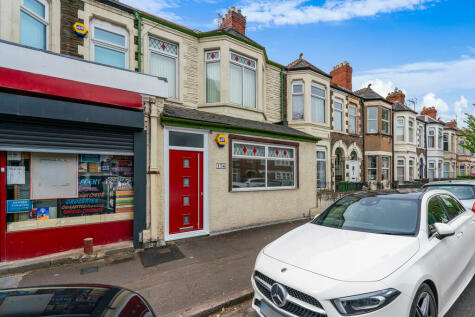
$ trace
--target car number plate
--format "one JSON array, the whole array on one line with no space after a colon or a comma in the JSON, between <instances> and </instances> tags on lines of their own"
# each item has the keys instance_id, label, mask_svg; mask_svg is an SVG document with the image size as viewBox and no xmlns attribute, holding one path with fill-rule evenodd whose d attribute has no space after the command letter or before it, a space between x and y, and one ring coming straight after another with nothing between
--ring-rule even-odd
<instances>
[{"instance_id":1,"label":"car number plate","mask_svg":"<svg viewBox=\"0 0 475 317\"><path fill-rule=\"evenodd\" d=\"M266 317L283 317L283 315L265 302L265 301L262 300L260 304L260 313Z\"/></svg>"}]
</instances>

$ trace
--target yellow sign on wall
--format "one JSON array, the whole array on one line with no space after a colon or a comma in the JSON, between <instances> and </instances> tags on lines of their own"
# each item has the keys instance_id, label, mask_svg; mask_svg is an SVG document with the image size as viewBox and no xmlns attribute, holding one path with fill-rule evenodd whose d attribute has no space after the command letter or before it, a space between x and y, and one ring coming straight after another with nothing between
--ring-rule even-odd
<instances>
[{"instance_id":1,"label":"yellow sign on wall","mask_svg":"<svg viewBox=\"0 0 475 317\"><path fill-rule=\"evenodd\" d=\"M227 136L223 134L219 134L216 138L217 145L220 147L224 147L226 145L227 141Z\"/></svg>"},{"instance_id":2,"label":"yellow sign on wall","mask_svg":"<svg viewBox=\"0 0 475 317\"><path fill-rule=\"evenodd\" d=\"M81 37L85 37L87 35L88 31L84 24L77 22L73 25L73 28L76 34Z\"/></svg>"}]
</instances>

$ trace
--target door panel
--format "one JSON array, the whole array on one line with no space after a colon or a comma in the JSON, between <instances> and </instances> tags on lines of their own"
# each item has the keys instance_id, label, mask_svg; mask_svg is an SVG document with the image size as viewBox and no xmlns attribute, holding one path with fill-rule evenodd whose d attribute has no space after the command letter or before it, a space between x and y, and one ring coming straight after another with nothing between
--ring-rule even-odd
<instances>
[{"instance_id":1,"label":"door panel","mask_svg":"<svg viewBox=\"0 0 475 317\"><path fill-rule=\"evenodd\" d=\"M6 152L0 151L0 261L4 261L6 254L5 255L6 250L5 246L6 232Z\"/></svg>"},{"instance_id":2,"label":"door panel","mask_svg":"<svg viewBox=\"0 0 475 317\"><path fill-rule=\"evenodd\" d=\"M203 229L203 152L171 150L169 152L169 234L173 234L199 230Z\"/></svg>"}]
</instances>

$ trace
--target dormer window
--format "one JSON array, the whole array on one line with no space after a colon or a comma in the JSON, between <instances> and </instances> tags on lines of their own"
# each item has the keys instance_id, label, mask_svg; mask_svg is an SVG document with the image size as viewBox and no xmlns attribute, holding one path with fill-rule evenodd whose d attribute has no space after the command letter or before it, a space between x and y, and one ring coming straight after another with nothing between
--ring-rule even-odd
<instances>
[{"instance_id":1,"label":"dormer window","mask_svg":"<svg viewBox=\"0 0 475 317\"><path fill-rule=\"evenodd\" d=\"M319 123L325 123L325 98L326 94L325 87L319 84L313 83L311 87L311 121Z\"/></svg>"},{"instance_id":2,"label":"dormer window","mask_svg":"<svg viewBox=\"0 0 475 317\"><path fill-rule=\"evenodd\" d=\"M230 52L230 59L230 102L236 104L252 108L256 108L256 61L252 59Z\"/></svg>"},{"instance_id":3,"label":"dormer window","mask_svg":"<svg viewBox=\"0 0 475 317\"><path fill-rule=\"evenodd\" d=\"M304 83L299 81L298 82L294 82L292 85L292 120L304 120Z\"/></svg>"},{"instance_id":4,"label":"dormer window","mask_svg":"<svg viewBox=\"0 0 475 317\"><path fill-rule=\"evenodd\" d=\"M206 103L215 103L220 102L220 51L205 51L206 75L206 83L205 81L206 89Z\"/></svg>"}]
</instances>

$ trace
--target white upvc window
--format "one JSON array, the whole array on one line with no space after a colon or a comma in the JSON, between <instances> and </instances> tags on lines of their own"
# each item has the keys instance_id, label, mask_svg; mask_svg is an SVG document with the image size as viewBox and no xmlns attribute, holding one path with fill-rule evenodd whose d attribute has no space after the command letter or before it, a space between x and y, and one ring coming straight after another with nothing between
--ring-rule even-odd
<instances>
[{"instance_id":1,"label":"white upvc window","mask_svg":"<svg viewBox=\"0 0 475 317\"><path fill-rule=\"evenodd\" d=\"M214 51L205 51L205 62L206 66L205 73L206 78L205 82L206 98L206 103L216 103L220 102L220 87L221 83L220 78L220 53L219 49Z\"/></svg>"},{"instance_id":2,"label":"white upvc window","mask_svg":"<svg viewBox=\"0 0 475 317\"><path fill-rule=\"evenodd\" d=\"M396 122L396 141L400 141L404 142L405 138L405 118L403 117L397 117Z\"/></svg>"},{"instance_id":3,"label":"white upvc window","mask_svg":"<svg viewBox=\"0 0 475 317\"><path fill-rule=\"evenodd\" d=\"M438 172L437 177L440 178L442 177L442 163L443 162L439 161L437 166L438 168L437 167Z\"/></svg>"},{"instance_id":4,"label":"white upvc window","mask_svg":"<svg viewBox=\"0 0 475 317\"><path fill-rule=\"evenodd\" d=\"M325 103L326 91L324 86L316 83L312 83L311 88L311 120L314 122L325 123Z\"/></svg>"},{"instance_id":5,"label":"white upvc window","mask_svg":"<svg viewBox=\"0 0 475 317\"><path fill-rule=\"evenodd\" d=\"M443 147L444 151L448 151L449 149L449 138L448 133L444 133L443 136Z\"/></svg>"},{"instance_id":6,"label":"white upvc window","mask_svg":"<svg viewBox=\"0 0 475 317\"><path fill-rule=\"evenodd\" d=\"M322 147L317 147L317 153L316 151L317 157L317 188L326 188L326 149Z\"/></svg>"},{"instance_id":7,"label":"white upvc window","mask_svg":"<svg viewBox=\"0 0 475 317\"><path fill-rule=\"evenodd\" d=\"M296 81L292 83L292 120L304 120L304 83L301 81Z\"/></svg>"},{"instance_id":8,"label":"white upvc window","mask_svg":"<svg viewBox=\"0 0 475 317\"><path fill-rule=\"evenodd\" d=\"M435 172L436 168L435 163L434 161L429 161L428 164L428 177L431 181L432 180L435 178Z\"/></svg>"},{"instance_id":9,"label":"white upvc window","mask_svg":"<svg viewBox=\"0 0 475 317\"><path fill-rule=\"evenodd\" d=\"M47 0L21 0L20 13L20 43L23 45L45 50L47 49L48 41L49 10L49 6Z\"/></svg>"},{"instance_id":10,"label":"white upvc window","mask_svg":"<svg viewBox=\"0 0 475 317\"><path fill-rule=\"evenodd\" d=\"M351 105L348 107L349 111L349 133L354 134L358 133L357 132L357 109L355 105Z\"/></svg>"},{"instance_id":11,"label":"white upvc window","mask_svg":"<svg viewBox=\"0 0 475 317\"><path fill-rule=\"evenodd\" d=\"M444 172L443 177L445 178L449 178L450 176L450 164L446 162L445 164L444 162L443 170L444 168L443 174Z\"/></svg>"},{"instance_id":12,"label":"white upvc window","mask_svg":"<svg viewBox=\"0 0 475 317\"><path fill-rule=\"evenodd\" d=\"M464 141L463 139L460 140L459 149L459 153L460 155L464 155L464 150L465 148L463 147Z\"/></svg>"},{"instance_id":13,"label":"white upvc window","mask_svg":"<svg viewBox=\"0 0 475 317\"><path fill-rule=\"evenodd\" d=\"M403 183L405 179L405 159L403 158L397 158L396 163L397 161L397 180L401 183Z\"/></svg>"},{"instance_id":14,"label":"white upvc window","mask_svg":"<svg viewBox=\"0 0 475 317\"><path fill-rule=\"evenodd\" d=\"M419 131L418 134L418 147L420 148L424 148L424 136L425 138L424 132L424 128L423 126L419 126L418 131Z\"/></svg>"},{"instance_id":15,"label":"white upvc window","mask_svg":"<svg viewBox=\"0 0 475 317\"><path fill-rule=\"evenodd\" d=\"M408 124L408 140L410 143L414 143L414 121L413 119L409 119Z\"/></svg>"},{"instance_id":16,"label":"white upvc window","mask_svg":"<svg viewBox=\"0 0 475 317\"><path fill-rule=\"evenodd\" d=\"M368 156L368 160L367 164L368 168L368 179L371 180L377 180L378 168L378 156L375 156L371 155L373 156Z\"/></svg>"},{"instance_id":17,"label":"white upvc window","mask_svg":"<svg viewBox=\"0 0 475 317\"><path fill-rule=\"evenodd\" d=\"M388 181L390 178L390 157L388 156L382 156L382 181Z\"/></svg>"},{"instance_id":18,"label":"white upvc window","mask_svg":"<svg viewBox=\"0 0 475 317\"><path fill-rule=\"evenodd\" d=\"M374 106L367 108L367 133L377 133L378 131L378 107Z\"/></svg>"},{"instance_id":19,"label":"white upvc window","mask_svg":"<svg viewBox=\"0 0 475 317\"><path fill-rule=\"evenodd\" d=\"M341 99L335 98L333 104L333 123L334 121L333 129L337 131L342 131L342 127L343 107L343 102Z\"/></svg>"},{"instance_id":20,"label":"white upvc window","mask_svg":"<svg viewBox=\"0 0 475 317\"><path fill-rule=\"evenodd\" d=\"M456 164L454 163L452 163L452 168L451 177L454 178L456 177Z\"/></svg>"},{"instance_id":21,"label":"white upvc window","mask_svg":"<svg viewBox=\"0 0 475 317\"><path fill-rule=\"evenodd\" d=\"M230 78L229 82L230 86L230 102L236 104L252 108L256 108L256 61L238 54L231 52L230 55Z\"/></svg>"},{"instance_id":22,"label":"white upvc window","mask_svg":"<svg viewBox=\"0 0 475 317\"><path fill-rule=\"evenodd\" d=\"M168 98L178 98L178 84L179 80L178 71L178 58L179 48L176 44L160 39L152 37L149 37L149 45L150 61L149 72L153 75L166 78L168 82Z\"/></svg>"},{"instance_id":23,"label":"white upvc window","mask_svg":"<svg viewBox=\"0 0 475 317\"><path fill-rule=\"evenodd\" d=\"M438 132L438 149L442 149L443 147L443 138L441 129L439 127Z\"/></svg>"},{"instance_id":24,"label":"white upvc window","mask_svg":"<svg viewBox=\"0 0 475 317\"><path fill-rule=\"evenodd\" d=\"M390 134L390 113L389 109L383 108L382 109L381 120L382 126L381 133L386 134Z\"/></svg>"},{"instance_id":25,"label":"white upvc window","mask_svg":"<svg viewBox=\"0 0 475 317\"><path fill-rule=\"evenodd\" d=\"M124 28L105 21L95 19L91 23L91 59L95 62L111 66L122 68L128 68L128 31Z\"/></svg>"},{"instance_id":26,"label":"white upvc window","mask_svg":"<svg viewBox=\"0 0 475 317\"><path fill-rule=\"evenodd\" d=\"M242 141L232 141L232 166L233 174L232 191L239 191L260 190L267 189L292 189L296 187L296 175L297 171L296 164L296 149L293 147L269 144L257 143Z\"/></svg>"},{"instance_id":27,"label":"white upvc window","mask_svg":"<svg viewBox=\"0 0 475 317\"><path fill-rule=\"evenodd\" d=\"M435 129L433 128L429 128L428 133L428 148L434 148L435 146Z\"/></svg>"},{"instance_id":28,"label":"white upvc window","mask_svg":"<svg viewBox=\"0 0 475 317\"><path fill-rule=\"evenodd\" d=\"M409 158L409 179L411 182L414 178L415 172L414 167L415 169L415 158Z\"/></svg>"}]
</instances>

